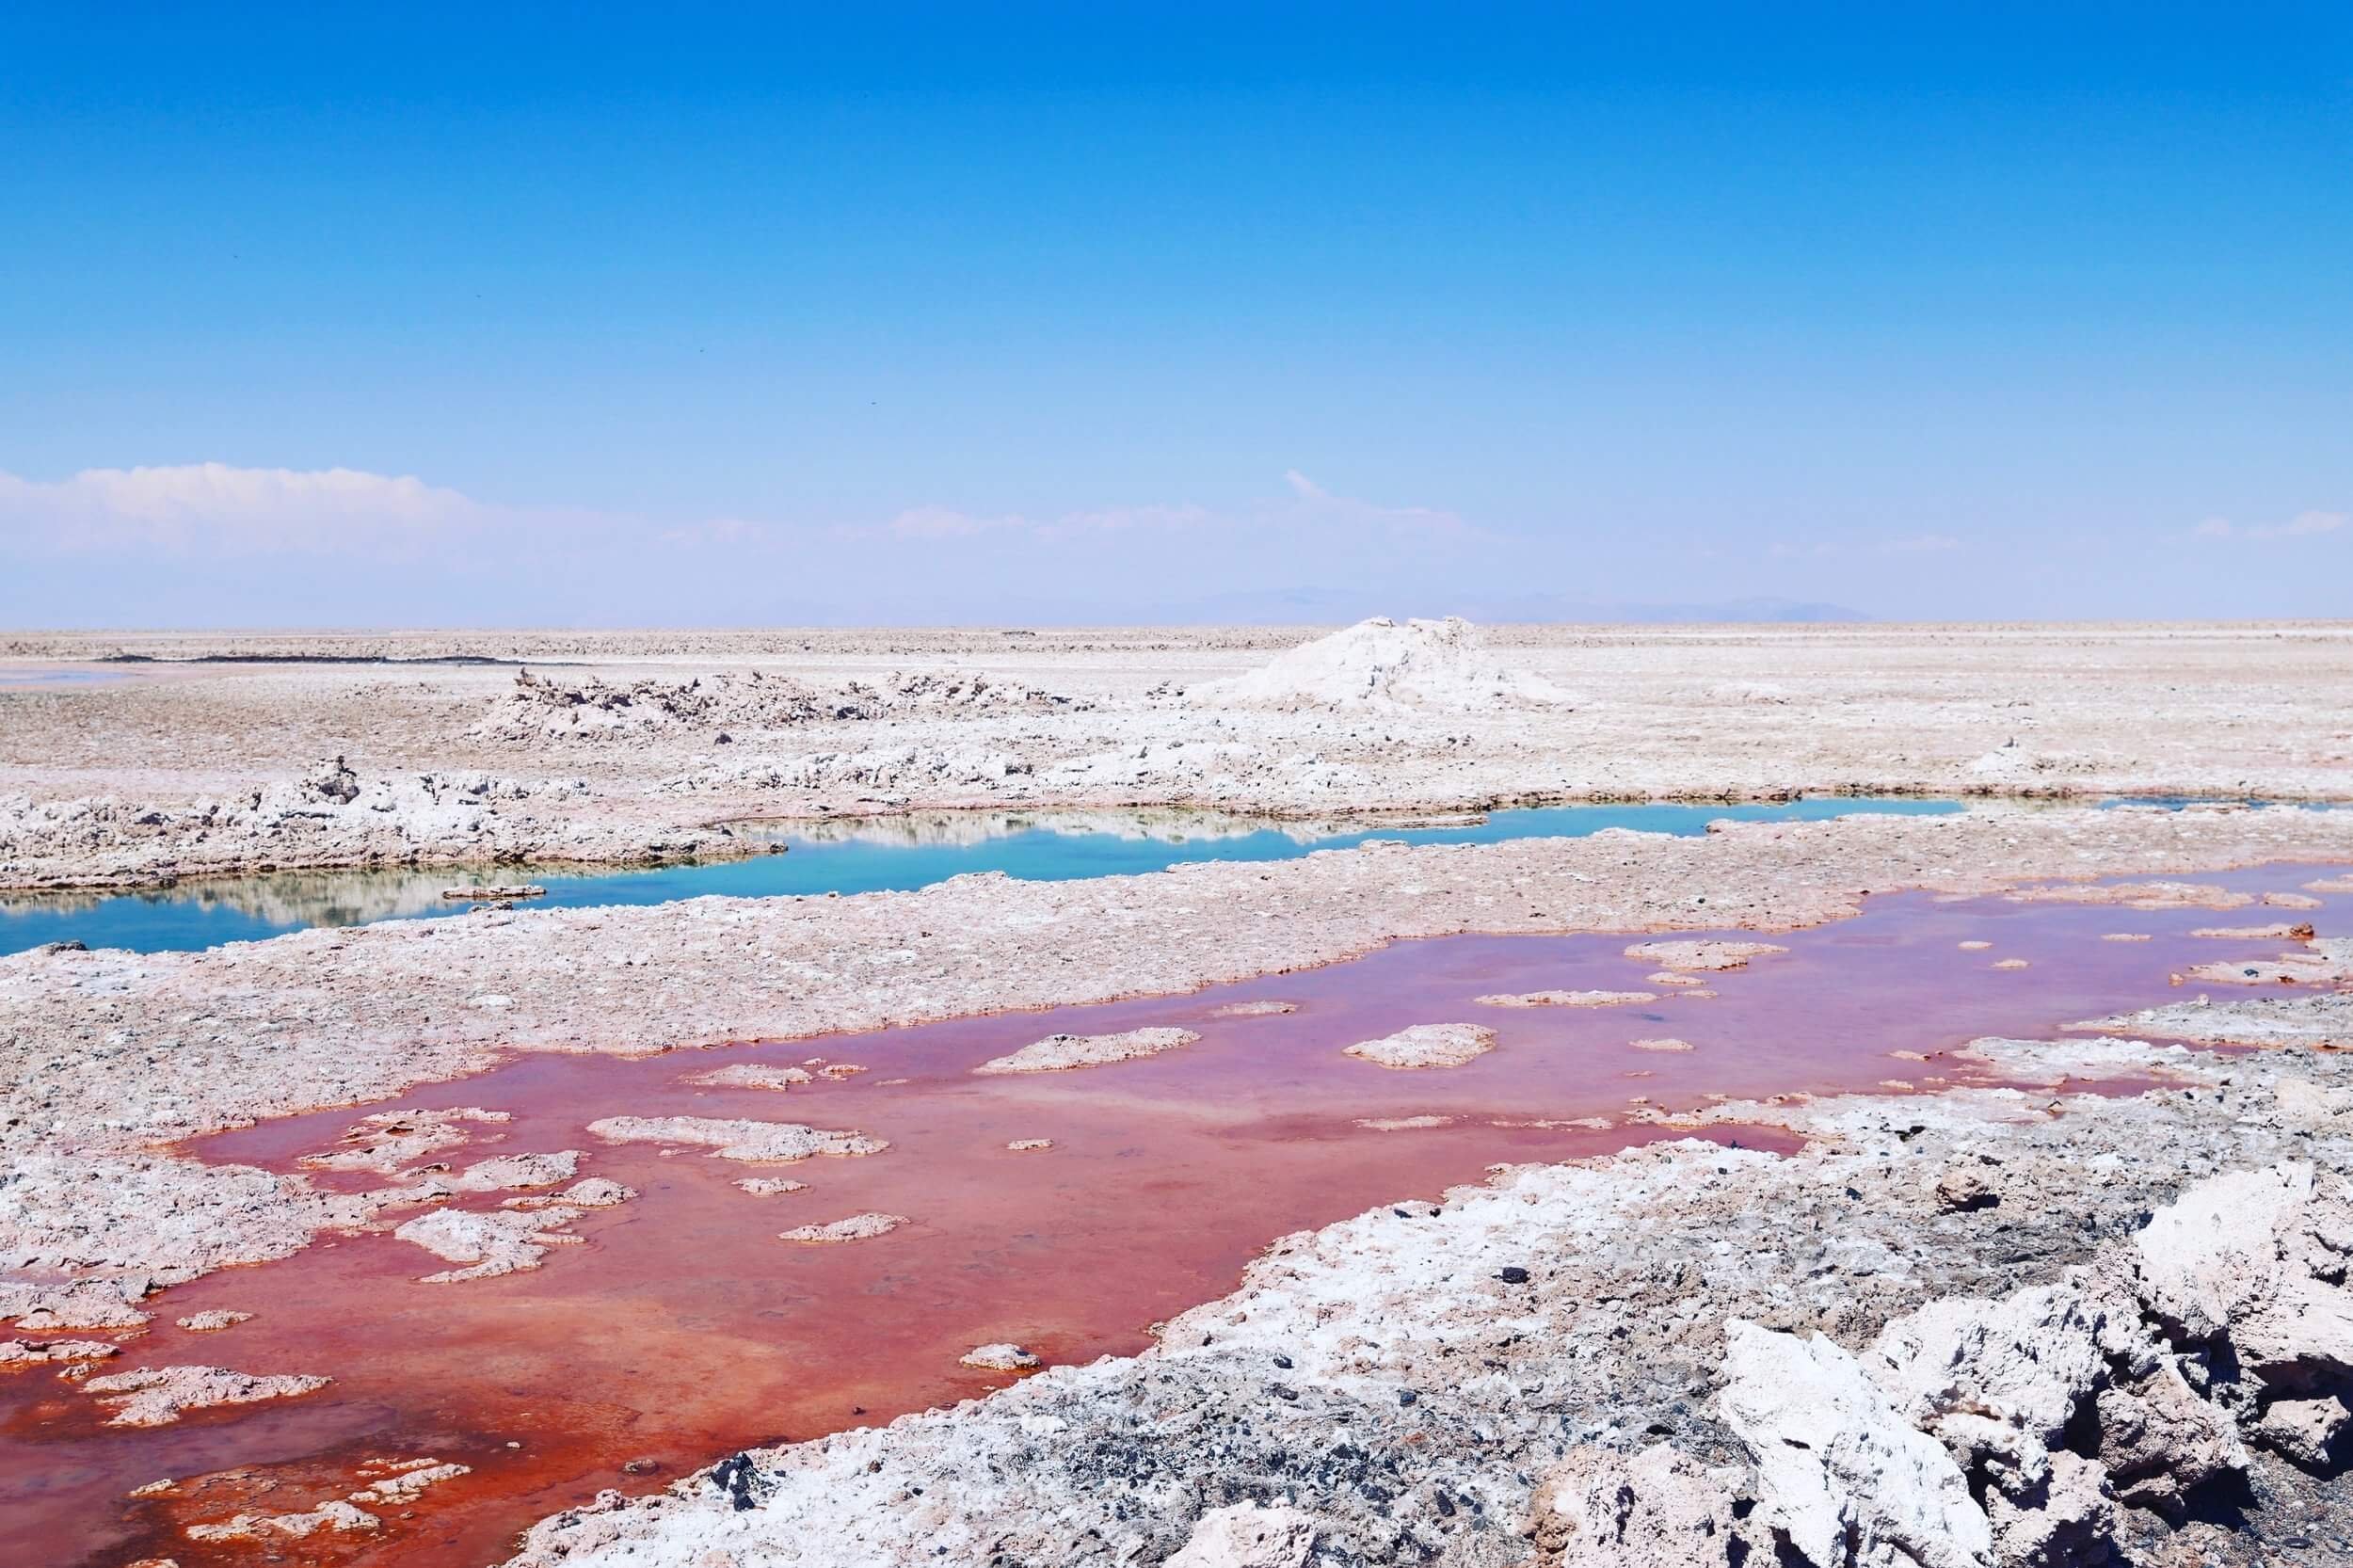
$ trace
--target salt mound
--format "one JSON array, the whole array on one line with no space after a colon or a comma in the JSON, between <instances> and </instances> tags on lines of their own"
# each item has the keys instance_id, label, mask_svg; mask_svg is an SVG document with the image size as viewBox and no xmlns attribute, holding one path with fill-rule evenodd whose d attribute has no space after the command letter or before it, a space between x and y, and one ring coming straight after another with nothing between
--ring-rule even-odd
<instances>
[{"instance_id":1,"label":"salt mound","mask_svg":"<svg viewBox=\"0 0 2353 1568\"><path fill-rule=\"evenodd\" d=\"M853 681L838 693L824 694L792 678L753 671L699 676L680 681L646 679L616 683L593 677L567 682L524 671L469 732L476 738L509 741L628 737L684 729L771 731L814 724L924 716L952 718L1014 712L1048 712L1072 706L1069 699L1014 681L1000 681L970 672L930 671L892 674L877 685Z\"/></svg>"},{"instance_id":2,"label":"salt mound","mask_svg":"<svg viewBox=\"0 0 2353 1568\"><path fill-rule=\"evenodd\" d=\"M1284 653L1257 672L1198 687L1193 695L1213 707L1268 707L1283 710L1385 705L1475 711L1568 704L1572 695L1539 677L1495 663L1487 655L1473 626L1462 619L1396 621L1377 616Z\"/></svg>"},{"instance_id":3,"label":"salt mound","mask_svg":"<svg viewBox=\"0 0 2353 1568\"><path fill-rule=\"evenodd\" d=\"M507 740L639 734L679 728L735 725L749 728L782 728L829 716L819 697L800 681L751 672L743 676L724 674L674 682L648 679L616 684L593 677L569 682L536 676L527 670L517 675L513 692L497 700L471 732L478 738Z\"/></svg>"}]
</instances>

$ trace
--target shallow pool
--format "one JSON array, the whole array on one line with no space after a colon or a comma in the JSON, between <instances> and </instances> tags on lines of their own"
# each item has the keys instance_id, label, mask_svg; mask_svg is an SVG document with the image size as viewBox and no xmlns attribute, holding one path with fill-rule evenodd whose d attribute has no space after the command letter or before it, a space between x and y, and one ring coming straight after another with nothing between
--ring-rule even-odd
<instances>
[{"instance_id":1,"label":"shallow pool","mask_svg":"<svg viewBox=\"0 0 2353 1568\"><path fill-rule=\"evenodd\" d=\"M453 886L528 882L547 888L531 907L657 904L707 895L774 896L915 889L965 873L997 872L1029 881L1151 872L1190 861L1285 859L1381 839L1433 843L1481 843L1536 837L1579 837L1613 827L1693 837L1714 820L1819 820L1850 813L1937 814L1961 810L1959 802L1895 797L1820 797L1779 803L1579 805L1468 814L1459 824L1424 826L1276 821L1177 811L965 811L775 824L752 829L780 852L748 859L583 872L518 868L305 872L210 879L127 893L0 895L0 953L62 940L143 952L187 951L310 928L464 913L469 904L440 896Z\"/></svg>"}]
</instances>

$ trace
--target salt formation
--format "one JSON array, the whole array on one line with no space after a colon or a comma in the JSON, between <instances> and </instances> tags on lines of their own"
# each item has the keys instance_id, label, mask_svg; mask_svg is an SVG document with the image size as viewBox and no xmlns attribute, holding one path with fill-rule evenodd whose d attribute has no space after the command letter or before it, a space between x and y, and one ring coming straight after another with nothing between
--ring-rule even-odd
<instances>
[{"instance_id":1,"label":"salt formation","mask_svg":"<svg viewBox=\"0 0 2353 1568\"><path fill-rule=\"evenodd\" d=\"M1582 990L1551 989L1527 993L1483 995L1474 999L1475 1004L1500 1008L1524 1009L1549 1007L1592 1008L1649 1003L1658 1000L1656 993L1644 991Z\"/></svg>"},{"instance_id":2,"label":"salt formation","mask_svg":"<svg viewBox=\"0 0 2353 1568\"><path fill-rule=\"evenodd\" d=\"M1196 1042L1199 1034L1180 1028L1160 1027L1094 1035L1059 1034L1048 1036L1008 1055L991 1060L973 1069L977 1075L1005 1075L1064 1070L1110 1064L1154 1055Z\"/></svg>"},{"instance_id":3,"label":"salt formation","mask_svg":"<svg viewBox=\"0 0 2353 1568\"><path fill-rule=\"evenodd\" d=\"M2179 1521L2197 1489L2247 1473L2250 1440L2306 1466L2326 1466L2350 1419L2339 1396L2353 1388L2353 1300L2342 1263L2353 1195L2345 1179L2293 1161L2206 1178L2157 1212L2131 1241L2061 1279L1997 1298L1945 1297L1890 1321L1860 1354L1819 1336L1770 1330L1738 1319L1728 1325L1717 1412L1745 1446L1750 1465L1707 1472L1663 1444L1630 1461L1607 1449L1577 1449L1536 1488L1529 1528L1545 1564L1734 1563L1755 1558L1820 1568L1977 1568L2106 1562L2131 1508Z\"/></svg>"},{"instance_id":4,"label":"salt formation","mask_svg":"<svg viewBox=\"0 0 2353 1568\"><path fill-rule=\"evenodd\" d=\"M809 1244L836 1244L875 1238L888 1233L909 1223L904 1216L876 1212L865 1212L826 1224L798 1226L779 1233L780 1240Z\"/></svg>"},{"instance_id":5,"label":"salt formation","mask_svg":"<svg viewBox=\"0 0 2353 1568\"><path fill-rule=\"evenodd\" d=\"M1385 1037L1346 1047L1344 1053L1393 1070L1461 1066L1495 1048L1496 1032L1482 1026L1460 1023L1416 1025Z\"/></svg>"},{"instance_id":6,"label":"salt formation","mask_svg":"<svg viewBox=\"0 0 2353 1568\"><path fill-rule=\"evenodd\" d=\"M217 1368L195 1366L167 1366L89 1378L81 1383L82 1389L114 1412L108 1425L147 1428L174 1423L187 1411L297 1397L328 1385L329 1378L305 1375L255 1376Z\"/></svg>"},{"instance_id":7,"label":"salt formation","mask_svg":"<svg viewBox=\"0 0 2353 1568\"><path fill-rule=\"evenodd\" d=\"M478 1211L440 1209L407 1222L393 1231L394 1237L462 1267L422 1276L422 1283L453 1283L497 1276L537 1268L550 1246L579 1243L581 1239L561 1230L579 1216L579 1209L550 1206L532 1211Z\"/></svg>"},{"instance_id":8,"label":"salt formation","mask_svg":"<svg viewBox=\"0 0 2353 1568\"><path fill-rule=\"evenodd\" d=\"M1040 1357L1017 1345L1006 1342L999 1342L977 1347L961 1357L960 1364L972 1368L1001 1371L1015 1371L1035 1369L1040 1364Z\"/></svg>"},{"instance_id":9,"label":"salt formation","mask_svg":"<svg viewBox=\"0 0 2353 1568\"><path fill-rule=\"evenodd\" d=\"M1212 706L1296 712L1315 709L1383 706L1480 712L1526 707L1561 707L1573 702L1571 695L1540 677L1502 665L1488 657L1472 625L1458 617L1437 620L1413 619L1401 625L1387 617L1375 617L1288 651L1255 672L1198 687L1193 696Z\"/></svg>"},{"instance_id":10,"label":"salt formation","mask_svg":"<svg viewBox=\"0 0 2353 1568\"><path fill-rule=\"evenodd\" d=\"M210 1309L177 1319L178 1327L189 1332L217 1332L252 1319L252 1313L230 1309Z\"/></svg>"},{"instance_id":11,"label":"salt formation","mask_svg":"<svg viewBox=\"0 0 2353 1568\"><path fill-rule=\"evenodd\" d=\"M1015 681L999 681L972 672L894 673L877 686L853 681L839 693L820 693L798 680L754 671L696 676L680 681L648 678L621 683L592 677L568 682L524 672L469 732L476 738L505 741L640 739L673 731L700 729L731 738L730 730L771 731L804 726L920 715L970 716L1011 712L1048 712L1070 705L1066 699Z\"/></svg>"},{"instance_id":12,"label":"salt formation","mask_svg":"<svg viewBox=\"0 0 2353 1568\"><path fill-rule=\"evenodd\" d=\"M1626 957L1658 965L1666 971L1721 971L1744 968L1752 957L1782 953L1788 950L1784 946L1761 941L1700 939L1649 941L1629 945L1625 951Z\"/></svg>"},{"instance_id":13,"label":"salt formation","mask_svg":"<svg viewBox=\"0 0 2353 1568\"><path fill-rule=\"evenodd\" d=\"M754 1162L793 1162L815 1156L861 1156L882 1152L888 1144L856 1131L822 1129L797 1124L726 1118L616 1116L590 1122L587 1131L611 1143L664 1143L708 1146L713 1157Z\"/></svg>"},{"instance_id":14,"label":"salt formation","mask_svg":"<svg viewBox=\"0 0 2353 1568\"><path fill-rule=\"evenodd\" d=\"M776 1067L752 1064L738 1064L688 1077L685 1081L701 1086L746 1088L781 1091L814 1082L814 1075L801 1067Z\"/></svg>"},{"instance_id":15,"label":"salt formation","mask_svg":"<svg viewBox=\"0 0 2353 1568\"><path fill-rule=\"evenodd\" d=\"M43 1341L0 1340L0 1368L56 1363L77 1363L104 1359L119 1353L120 1347L108 1342L68 1339Z\"/></svg>"}]
</instances>

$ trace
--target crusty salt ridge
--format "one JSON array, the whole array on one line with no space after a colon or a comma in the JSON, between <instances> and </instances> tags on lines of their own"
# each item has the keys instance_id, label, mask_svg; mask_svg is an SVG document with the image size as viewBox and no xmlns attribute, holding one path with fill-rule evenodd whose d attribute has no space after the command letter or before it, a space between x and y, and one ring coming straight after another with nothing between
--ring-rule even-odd
<instances>
[{"instance_id":1,"label":"crusty salt ridge","mask_svg":"<svg viewBox=\"0 0 2353 1568\"><path fill-rule=\"evenodd\" d=\"M191 1332L217 1332L251 1319L255 1314L232 1309L211 1309L177 1319L179 1328Z\"/></svg>"},{"instance_id":2,"label":"crusty salt ridge","mask_svg":"<svg viewBox=\"0 0 2353 1568\"><path fill-rule=\"evenodd\" d=\"M1006 1371L1030 1370L1041 1365L1038 1356L1012 1343L999 1342L977 1347L960 1357L961 1365L981 1369Z\"/></svg>"},{"instance_id":3,"label":"crusty salt ridge","mask_svg":"<svg viewBox=\"0 0 2353 1568\"><path fill-rule=\"evenodd\" d=\"M1545 990L1528 993L1486 995L1473 999L1476 1005L1519 1009L1548 1007L1591 1008L1648 1003L1658 1000L1657 993L1646 991L1586 990Z\"/></svg>"},{"instance_id":4,"label":"crusty salt ridge","mask_svg":"<svg viewBox=\"0 0 2353 1568\"><path fill-rule=\"evenodd\" d=\"M168 1366L132 1370L85 1379L79 1387L113 1412L108 1425L144 1427L172 1424L188 1411L295 1398L327 1386L329 1378L306 1375L258 1376L213 1367Z\"/></svg>"},{"instance_id":5,"label":"crusty salt ridge","mask_svg":"<svg viewBox=\"0 0 2353 1568\"><path fill-rule=\"evenodd\" d=\"M40 1365L86 1362L104 1359L120 1353L120 1346L103 1341L62 1339L41 1341L0 1340L0 1370Z\"/></svg>"},{"instance_id":6,"label":"crusty salt ridge","mask_svg":"<svg viewBox=\"0 0 2353 1568\"><path fill-rule=\"evenodd\" d=\"M1350 1045L1343 1053L1392 1069L1445 1068L1463 1065L1495 1048L1496 1031L1478 1025L1460 1023L1437 1023L1412 1026L1385 1037Z\"/></svg>"},{"instance_id":7,"label":"crusty salt ridge","mask_svg":"<svg viewBox=\"0 0 2353 1568\"><path fill-rule=\"evenodd\" d=\"M197 1542L260 1542L273 1539L302 1540L324 1531L334 1533L374 1532L381 1528L381 1518L343 1500L331 1499L309 1511L273 1514L241 1512L221 1523L191 1525L185 1533Z\"/></svg>"},{"instance_id":8,"label":"crusty salt ridge","mask_svg":"<svg viewBox=\"0 0 2353 1568\"><path fill-rule=\"evenodd\" d=\"M2014 903L2055 902L2112 905L2139 909L2188 908L2234 909L2254 903L2253 896L2210 885L2163 880L2147 882L2103 885L2074 884L2018 888L2004 895Z\"/></svg>"},{"instance_id":9,"label":"crusty salt ridge","mask_svg":"<svg viewBox=\"0 0 2353 1568\"><path fill-rule=\"evenodd\" d=\"M550 1206L534 1211L440 1209L406 1222L392 1232L395 1238L420 1247L440 1258L467 1266L421 1275L423 1284L443 1284L492 1277L537 1268L551 1246L578 1243L581 1239L563 1230L579 1216L580 1209Z\"/></svg>"},{"instance_id":10,"label":"crusty salt ridge","mask_svg":"<svg viewBox=\"0 0 2353 1568\"><path fill-rule=\"evenodd\" d=\"M512 1119L509 1112L470 1107L451 1110L407 1109L373 1113L348 1128L336 1148L303 1155L297 1162L309 1168L335 1171L363 1171L392 1176L429 1155L472 1141L465 1123L501 1124Z\"/></svg>"},{"instance_id":11,"label":"crusty salt ridge","mask_svg":"<svg viewBox=\"0 0 2353 1568\"><path fill-rule=\"evenodd\" d=\"M1625 951L1626 957L1659 966L1666 971L1720 971L1744 968L1753 957L1786 952L1785 946L1758 941L1702 939L1642 942L1630 945Z\"/></svg>"},{"instance_id":12,"label":"crusty salt ridge","mask_svg":"<svg viewBox=\"0 0 2353 1568\"><path fill-rule=\"evenodd\" d=\"M2079 1304L2132 1297L2137 1231L2207 1176L2305 1163L2341 1177L2353 1158L2353 1109L2299 1128L2276 1114L2278 1083L2309 1080L2353 1102L2353 1062L2292 1048L2251 1058L2187 1054L2197 1092L2061 1100L1999 1090L1720 1109L1709 1119L1778 1121L1817 1140L1791 1158L1683 1141L1568 1165L1518 1167L1433 1204L1394 1205L1271 1245L1234 1295L1176 1318L1143 1357L1053 1368L988 1399L752 1456L756 1470L741 1512L699 1477L634 1503L609 1493L531 1530L513 1568L666 1568L717 1560L854 1567L988 1560L1103 1565L1161 1559L1184 1546L1210 1508L1266 1500L1298 1512L1329 1560L1437 1560L1486 1567L1526 1560L1510 1529L1553 1465L1662 1441L1685 1457L1623 1472L1638 1489L1622 1517L1697 1529L1749 1496L1752 1519L1848 1519L1865 1535L1944 1562L1921 1532L1932 1522L1955 1544L1989 1539L2005 1566L2068 1540L2151 1562L2174 1530L2153 1504L2243 1464L2253 1480L2248 1534L2191 1529L2201 1560L2240 1568L2291 1531L2329 1541L2353 1533L2353 1499L2238 1439L2241 1419L2261 1429L2275 1396L2247 1384L2190 1390L2174 1369L2185 1347L2129 1304L2102 1329ZM1729 1332L1735 1319L1813 1350L1846 1406L1788 1404L1753 1428L1769 1434L1847 1409L1822 1470L1765 1469L1712 1397L1742 1381ZM1938 1177L1964 1165L1991 1173L2000 1203L1955 1210L1937 1197ZM2029 1365L2000 1349L2020 1335L2056 1349L2071 1321L2087 1322L2090 1350ZM2046 1444L2089 1400L2107 1436L2090 1455ZM1734 1558L1626 1556L1570 1562L1731 1562ZM1962 1474L1983 1479L1987 1512L1975 1515ZM1654 1507L1649 1477L1684 1488ZM2182 1446L2150 1448L2144 1435L2171 1430ZM2135 1073L2128 1043L2117 1044L2115 1070Z\"/></svg>"},{"instance_id":13,"label":"crusty salt ridge","mask_svg":"<svg viewBox=\"0 0 2353 1568\"><path fill-rule=\"evenodd\" d=\"M2353 861L2353 812L2281 809L2232 814L2070 810L1728 825L1701 839L1632 835L1335 853L1280 864L1196 864L1148 876L1051 883L966 876L919 892L810 901L704 899L659 908L520 911L496 926L455 920L314 932L200 953L59 952L0 956L0 1160L18 1178L0 1192L0 1270L138 1272L165 1284L214 1268L285 1256L323 1230L366 1223L367 1204L250 1167L202 1164L156 1146L264 1116L392 1097L413 1085L483 1069L506 1049L657 1051L688 1042L790 1037L981 1013L1166 993L1351 956L1393 938L1457 932L1796 927L1851 914L1863 888L1984 892L2009 876L2151 875L2266 859ZM504 1010L469 1009L465 1000L494 989L514 999Z\"/></svg>"},{"instance_id":14,"label":"crusty salt ridge","mask_svg":"<svg viewBox=\"0 0 2353 1568\"><path fill-rule=\"evenodd\" d=\"M1186 695L1210 707L1268 708L1282 712L1391 706L1476 712L1570 704L1570 694L1530 672L1510 668L1487 652L1472 626L1459 618L1399 622L1377 616L1290 650L1252 673L1201 686Z\"/></svg>"},{"instance_id":15,"label":"crusty salt ridge","mask_svg":"<svg viewBox=\"0 0 2353 1568\"><path fill-rule=\"evenodd\" d=\"M1154 1027L1094 1035L1055 1034L971 1069L978 1075L1007 1075L1056 1071L1108 1064L1154 1055L1197 1042L1199 1035L1193 1032L1173 1027Z\"/></svg>"},{"instance_id":16,"label":"crusty salt ridge","mask_svg":"<svg viewBox=\"0 0 2353 1568\"><path fill-rule=\"evenodd\" d=\"M2353 1048L2353 992L2312 996L2233 999L2223 1002L2190 1001L2080 1022L2073 1028L2105 1030L2200 1044L2259 1047L2296 1045Z\"/></svg>"},{"instance_id":17,"label":"crusty salt ridge","mask_svg":"<svg viewBox=\"0 0 2353 1568\"><path fill-rule=\"evenodd\" d=\"M798 1124L731 1118L614 1116L590 1122L587 1131L608 1142L679 1144L710 1147L712 1157L745 1161L793 1162L818 1156L851 1157L881 1153L888 1144L856 1131L820 1129Z\"/></svg>"},{"instance_id":18,"label":"crusty salt ridge","mask_svg":"<svg viewBox=\"0 0 2353 1568\"><path fill-rule=\"evenodd\" d=\"M829 1223L802 1225L779 1233L779 1239L789 1241L816 1244L835 1244L872 1239L885 1235L908 1224L904 1216L876 1212L865 1212Z\"/></svg>"},{"instance_id":19,"label":"crusty salt ridge","mask_svg":"<svg viewBox=\"0 0 2353 1568\"><path fill-rule=\"evenodd\" d=\"M689 1076L685 1081L703 1086L748 1088L782 1091L815 1081L815 1075L801 1067L776 1067L752 1064L736 1064Z\"/></svg>"}]
</instances>

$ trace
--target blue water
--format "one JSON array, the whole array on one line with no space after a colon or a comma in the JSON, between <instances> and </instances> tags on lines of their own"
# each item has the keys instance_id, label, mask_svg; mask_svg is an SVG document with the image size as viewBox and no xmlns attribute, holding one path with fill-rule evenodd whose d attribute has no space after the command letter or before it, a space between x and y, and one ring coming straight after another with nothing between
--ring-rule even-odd
<instances>
[{"instance_id":1,"label":"blue water","mask_svg":"<svg viewBox=\"0 0 2353 1568\"><path fill-rule=\"evenodd\" d=\"M777 896L912 889L970 872L1000 872L1026 880L1058 880L1155 872L1187 861L1285 859L1383 838L1420 843L1484 843L1535 837L1580 837L1612 827L1693 837L1712 820L1803 821L1853 813L1942 814L1962 809L1958 802L1905 798L1830 797L1774 804L1590 805L1495 811L1475 826L1413 828L1374 827L1319 836L1305 824L1266 824L1232 818L1138 812L1128 831L1069 831L1013 814L932 816L779 828L767 838L786 851L744 860L588 872L535 870L299 872L204 881L124 894L0 896L0 953L63 940L144 952L184 951L322 926L459 914L469 905L439 898L440 888L470 884L532 882L548 890L527 907L650 904L707 895ZM1116 819L1115 813L1087 813L1090 824Z\"/></svg>"}]
</instances>

